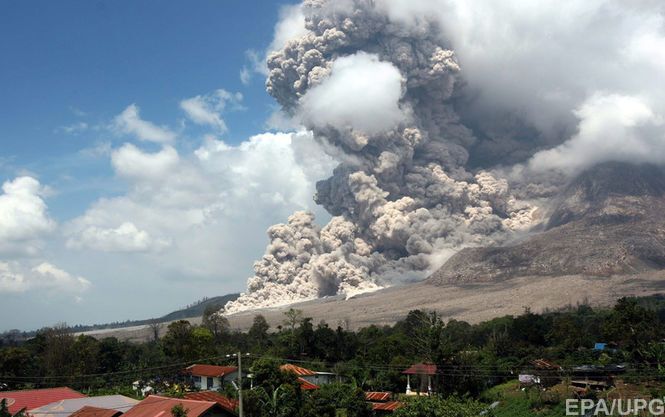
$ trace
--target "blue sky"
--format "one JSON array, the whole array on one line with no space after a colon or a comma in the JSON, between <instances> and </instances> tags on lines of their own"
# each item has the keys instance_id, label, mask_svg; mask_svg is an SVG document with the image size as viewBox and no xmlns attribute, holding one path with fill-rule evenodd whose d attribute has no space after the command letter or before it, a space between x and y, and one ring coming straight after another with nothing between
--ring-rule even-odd
<instances>
[{"instance_id":1,"label":"blue sky","mask_svg":"<svg viewBox=\"0 0 665 417\"><path fill-rule=\"evenodd\" d=\"M256 71L248 53L254 51L261 57L271 43L284 3L254 0L136 1L19 1L0 1L0 183L8 184L28 176L39 185L23 181L18 188L29 190L30 199L12 200L5 188L6 208L18 201L29 205L26 219L8 217L4 225L8 243L0 255L0 329L38 327L60 321L87 323L156 316L201 297L242 290L254 259L262 255L266 226L285 219L295 209L310 208L314 179L290 165L291 137L269 129L267 122L276 105L264 88L265 76ZM175 141L141 140L141 134L119 125L118 117L134 104L140 113L138 119L173 135ZM198 97L220 106L215 109L226 130L198 120L183 109L183 100ZM192 213L206 204L206 213L224 206L197 241L195 231L205 227L198 220L174 233L183 213ZM192 205L175 215L169 208L178 203L149 198L163 192L170 196L201 189L187 198ZM143 164L154 160L168 162L169 186L159 178L143 176ZM260 197L248 198L239 179L246 178L257 188L267 183L266 203ZM131 236L135 246L100 243L99 236ZM231 196L260 206L251 216L231 203ZM264 167L266 172L259 175L247 166L254 161L284 164ZM88 281L81 291L60 290L59 284ZM12 232L11 224L24 225L41 220L40 225L29 230ZM205 145L222 159L199 159ZM44 263L67 275L55 280L59 272L35 272ZM9 320L11 309L27 308L31 313ZM82 234L102 233L84 244ZM241 83L240 73L244 68L252 78ZM149 225L151 219L164 215L163 222ZM289 156L284 162L270 156L276 154ZM2 286L2 264L6 271L4 293ZM253 135L272 132L251 142ZM232 97L220 99L221 89ZM191 237L196 244L179 243ZM281 168L289 175L274 175ZM200 205L193 200L205 194ZM289 187L286 197L278 191ZM119 210L115 204L133 208Z\"/></svg>"}]
</instances>

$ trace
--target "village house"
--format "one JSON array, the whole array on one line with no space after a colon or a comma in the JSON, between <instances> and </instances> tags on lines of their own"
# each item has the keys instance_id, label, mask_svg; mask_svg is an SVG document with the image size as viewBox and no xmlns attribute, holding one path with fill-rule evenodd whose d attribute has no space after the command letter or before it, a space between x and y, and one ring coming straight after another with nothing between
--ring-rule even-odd
<instances>
[{"instance_id":1,"label":"village house","mask_svg":"<svg viewBox=\"0 0 665 417\"><path fill-rule=\"evenodd\" d=\"M200 390L217 390L221 388L226 384L229 384L238 379L238 368L233 366L223 366L196 364L188 367L182 372L189 376L193 385Z\"/></svg>"},{"instance_id":2,"label":"village house","mask_svg":"<svg viewBox=\"0 0 665 417\"><path fill-rule=\"evenodd\" d=\"M280 371L291 373L296 375L303 390L310 390L317 389L322 385L330 384L336 382L337 376L335 373L318 371L315 371L292 364L285 364L280 366Z\"/></svg>"}]
</instances>

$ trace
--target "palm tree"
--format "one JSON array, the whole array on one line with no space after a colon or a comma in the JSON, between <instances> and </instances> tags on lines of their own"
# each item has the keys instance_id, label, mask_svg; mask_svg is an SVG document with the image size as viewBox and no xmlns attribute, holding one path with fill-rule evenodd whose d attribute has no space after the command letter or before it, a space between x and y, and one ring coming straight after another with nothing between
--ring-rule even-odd
<instances>
[{"instance_id":1,"label":"palm tree","mask_svg":"<svg viewBox=\"0 0 665 417\"><path fill-rule=\"evenodd\" d=\"M7 400L8 399L4 398L0 401L0 417L25 417L25 408L24 408L20 410L16 413L15 414L11 414L8 408Z\"/></svg>"}]
</instances>

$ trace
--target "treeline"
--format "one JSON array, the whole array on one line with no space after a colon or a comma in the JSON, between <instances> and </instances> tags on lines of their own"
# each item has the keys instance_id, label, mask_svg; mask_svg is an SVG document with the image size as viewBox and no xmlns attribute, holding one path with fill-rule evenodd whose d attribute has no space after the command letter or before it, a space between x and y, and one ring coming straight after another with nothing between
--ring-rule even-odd
<instances>
[{"instance_id":1,"label":"treeline","mask_svg":"<svg viewBox=\"0 0 665 417\"><path fill-rule=\"evenodd\" d=\"M352 331L341 325L331 326L325 322L315 323L297 310L290 310L279 327L272 330L263 316L257 315L249 332L232 332L225 318L208 309L200 327L183 320L165 326L153 325L153 340L140 344L125 342L110 337L98 340L89 336L75 336L65 325L41 330L30 340L4 342L0 349L0 381L11 389L68 385L74 388L96 392L128 390L132 382L138 380L178 380L181 368L195 361L222 364L235 363L225 355L236 352L250 353L246 365L250 367L256 359L271 357L280 362L293 361L309 368L334 371L364 390L403 392L406 384L402 370L417 362L434 362L439 370L433 381L434 390L441 393L477 396L487 388L516 377L516 372L529 367L532 360L543 358L565 367L589 364L629 363L635 374L659 378L665 367L665 301L661 296L640 299L622 298L613 308L597 309L582 304L560 311L537 314L527 310L519 316L506 316L474 325L456 320L443 321L436 312L414 311L393 326L374 326ZM619 349L600 352L593 349L596 342L614 342Z\"/></svg>"}]
</instances>

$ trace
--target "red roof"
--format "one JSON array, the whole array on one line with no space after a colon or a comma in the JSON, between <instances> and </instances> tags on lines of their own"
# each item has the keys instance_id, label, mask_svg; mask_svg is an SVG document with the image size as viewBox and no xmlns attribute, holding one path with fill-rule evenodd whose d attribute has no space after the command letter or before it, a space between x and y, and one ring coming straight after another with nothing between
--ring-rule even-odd
<instances>
[{"instance_id":1,"label":"red roof","mask_svg":"<svg viewBox=\"0 0 665 417\"><path fill-rule=\"evenodd\" d=\"M379 403L372 403L372 409L375 411L387 411L392 412L404 406L404 404L398 401L389 401L391 402Z\"/></svg>"},{"instance_id":2,"label":"red roof","mask_svg":"<svg viewBox=\"0 0 665 417\"><path fill-rule=\"evenodd\" d=\"M392 393L388 392L365 392L365 397L367 401L378 402L385 402L391 399Z\"/></svg>"},{"instance_id":3,"label":"red roof","mask_svg":"<svg viewBox=\"0 0 665 417\"><path fill-rule=\"evenodd\" d=\"M300 377L305 376L314 376L318 374L314 371L301 367L291 364L280 365L280 370L284 372L288 372L293 373L298 376Z\"/></svg>"},{"instance_id":4,"label":"red roof","mask_svg":"<svg viewBox=\"0 0 665 417\"><path fill-rule=\"evenodd\" d=\"M185 399L163 397L154 395L151 395L126 412L122 417L171 417L171 409L179 404L188 411L187 414L188 417L199 417L211 410L217 409L221 414L221 406L215 402L205 401L197 401Z\"/></svg>"},{"instance_id":5,"label":"red roof","mask_svg":"<svg viewBox=\"0 0 665 417\"><path fill-rule=\"evenodd\" d=\"M122 412L114 409L110 409L94 407L90 406L84 406L84 407L70 415L69 417L117 417L123 414Z\"/></svg>"},{"instance_id":6,"label":"red roof","mask_svg":"<svg viewBox=\"0 0 665 417\"><path fill-rule=\"evenodd\" d=\"M427 363L422 363L413 365L406 370L402 372L403 374L416 375L435 375L437 371L437 368L435 364Z\"/></svg>"},{"instance_id":7,"label":"red roof","mask_svg":"<svg viewBox=\"0 0 665 417\"><path fill-rule=\"evenodd\" d=\"M216 392L212 391L203 391L199 392L193 392L185 394L185 398L191 400L204 401L215 402L228 411L235 412L235 409L238 407L239 403L237 400L228 398Z\"/></svg>"},{"instance_id":8,"label":"red roof","mask_svg":"<svg viewBox=\"0 0 665 417\"><path fill-rule=\"evenodd\" d=\"M302 378L298 378L297 381L299 384L301 389L307 391L312 390L316 390L320 388L319 386L308 381Z\"/></svg>"},{"instance_id":9,"label":"red roof","mask_svg":"<svg viewBox=\"0 0 665 417\"><path fill-rule=\"evenodd\" d=\"M55 388L31 390L14 391L0 392L0 399L6 398L8 407L10 413L14 414L23 409L30 410L58 401L69 399L83 398L87 396L66 387Z\"/></svg>"},{"instance_id":10,"label":"red roof","mask_svg":"<svg viewBox=\"0 0 665 417\"><path fill-rule=\"evenodd\" d=\"M196 364L188 367L185 370L186 373L197 376L210 377L221 377L228 374L233 373L237 371L237 367L231 366L226 366L206 365Z\"/></svg>"}]
</instances>

